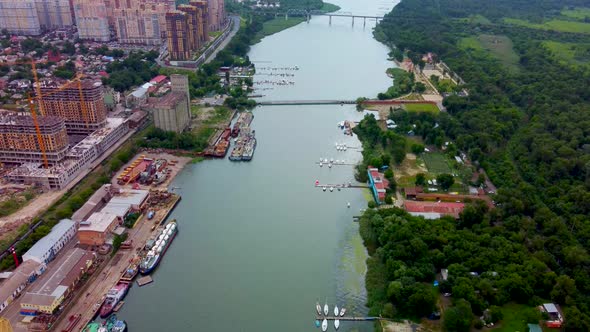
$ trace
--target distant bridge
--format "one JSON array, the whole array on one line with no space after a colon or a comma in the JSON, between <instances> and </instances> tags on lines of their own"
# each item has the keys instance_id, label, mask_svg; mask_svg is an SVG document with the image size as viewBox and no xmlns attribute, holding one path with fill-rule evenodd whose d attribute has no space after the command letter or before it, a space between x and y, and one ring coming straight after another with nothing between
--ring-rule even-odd
<instances>
[{"instance_id":1,"label":"distant bridge","mask_svg":"<svg viewBox=\"0 0 590 332\"><path fill-rule=\"evenodd\" d=\"M257 105L271 105L275 106L282 105L329 105L356 104L356 100L279 100L275 101L261 101L257 102Z\"/></svg>"},{"instance_id":2,"label":"distant bridge","mask_svg":"<svg viewBox=\"0 0 590 332\"><path fill-rule=\"evenodd\" d=\"M377 22L384 19L384 16L368 15L361 15L355 14L348 12L339 12L327 13L322 11L316 10L310 10L312 11L297 9L292 9L284 13L285 20L288 20L289 16L303 16L309 21L312 16L328 16L330 25L332 21L332 17L350 17L352 20L352 24L354 27L355 18L359 19L363 19L363 27L366 23L367 19L373 20L373 19ZM278 13L274 15L276 16L283 15Z\"/></svg>"}]
</instances>

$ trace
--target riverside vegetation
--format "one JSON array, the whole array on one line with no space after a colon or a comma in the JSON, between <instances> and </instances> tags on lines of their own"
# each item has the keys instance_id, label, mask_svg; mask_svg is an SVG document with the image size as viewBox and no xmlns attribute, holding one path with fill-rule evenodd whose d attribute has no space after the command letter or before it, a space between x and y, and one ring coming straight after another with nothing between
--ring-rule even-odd
<instances>
[{"instance_id":1,"label":"riverside vegetation","mask_svg":"<svg viewBox=\"0 0 590 332\"><path fill-rule=\"evenodd\" d=\"M441 293L452 293L451 304L443 313L443 326L448 331L468 331L472 326L481 327L478 317L488 308L492 313L489 321L499 322L505 329L525 331L526 323L536 323L540 318L536 305L551 301L560 305L565 313L565 331L590 331L590 223L590 89L590 69L586 50L590 41L588 15L587 0L512 1L457 0L449 1L421 0L402 0L374 31L377 39L389 45L398 54L434 52L466 81L468 97L450 96L443 100L449 114L434 114L445 139L455 142L457 149L466 152L475 165L484 168L498 190L494 198L497 205L492 211L481 205L468 205L458 221L447 218L427 221L409 215L398 209L368 210L361 220L361 232L371 255L366 281L371 313L392 317L425 317L435 310ZM449 268L449 279L436 289L430 286L440 268ZM376 144L365 135L358 135L365 145ZM556 45L568 45L566 51L556 52Z\"/></svg>"}]
</instances>

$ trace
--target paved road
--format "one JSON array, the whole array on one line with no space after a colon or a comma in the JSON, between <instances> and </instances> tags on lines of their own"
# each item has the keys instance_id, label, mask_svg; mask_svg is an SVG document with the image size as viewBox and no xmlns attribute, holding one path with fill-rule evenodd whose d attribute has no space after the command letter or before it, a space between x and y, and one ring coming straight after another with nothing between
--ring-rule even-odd
<instances>
[{"instance_id":1,"label":"paved road","mask_svg":"<svg viewBox=\"0 0 590 332\"><path fill-rule=\"evenodd\" d=\"M232 28L230 32L220 44L213 53L211 53L204 63L208 63L214 59L219 51L225 48L227 45L236 34L238 32L240 25L240 17L238 16L230 16L230 20L232 20Z\"/></svg>"}]
</instances>

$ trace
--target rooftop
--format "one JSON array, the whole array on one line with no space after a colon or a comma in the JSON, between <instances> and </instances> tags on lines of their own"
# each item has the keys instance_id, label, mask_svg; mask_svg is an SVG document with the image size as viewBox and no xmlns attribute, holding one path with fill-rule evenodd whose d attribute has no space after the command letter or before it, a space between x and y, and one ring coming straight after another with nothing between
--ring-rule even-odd
<instances>
[{"instance_id":1,"label":"rooftop","mask_svg":"<svg viewBox=\"0 0 590 332\"><path fill-rule=\"evenodd\" d=\"M168 78L164 75L159 75L151 79L149 83L152 83L157 84L161 83Z\"/></svg>"},{"instance_id":2,"label":"rooftop","mask_svg":"<svg viewBox=\"0 0 590 332\"><path fill-rule=\"evenodd\" d=\"M30 260L22 263L12 272L11 276L0 285L0 302L4 302L18 287L27 281L32 274L34 274L37 269L41 264L35 261Z\"/></svg>"},{"instance_id":3,"label":"rooftop","mask_svg":"<svg viewBox=\"0 0 590 332\"><path fill-rule=\"evenodd\" d=\"M37 256L37 257L41 256L51 249L56 242L67 233L68 230L76 223L69 219L62 219L59 223L52 228L51 232L41 239L26 252L25 255Z\"/></svg>"},{"instance_id":4,"label":"rooftop","mask_svg":"<svg viewBox=\"0 0 590 332\"><path fill-rule=\"evenodd\" d=\"M186 100L186 94L181 92L175 92L173 91L160 98L154 103L154 107L159 108L169 108L173 107Z\"/></svg>"},{"instance_id":5,"label":"rooftop","mask_svg":"<svg viewBox=\"0 0 590 332\"><path fill-rule=\"evenodd\" d=\"M105 184L91 196L85 204L73 214L72 219L74 221L79 222L89 217L89 214L97 208L99 208L107 201L110 196L110 190L111 184Z\"/></svg>"},{"instance_id":6,"label":"rooftop","mask_svg":"<svg viewBox=\"0 0 590 332\"><path fill-rule=\"evenodd\" d=\"M24 115L24 113L8 112L0 112L0 125L26 126L34 127L34 123L32 117L29 115ZM37 115L38 123L41 127L45 126L64 125L64 121L58 117L52 116L43 116Z\"/></svg>"},{"instance_id":7,"label":"rooftop","mask_svg":"<svg viewBox=\"0 0 590 332\"><path fill-rule=\"evenodd\" d=\"M464 203L448 202L438 202L416 201L405 201L404 204L406 210L411 213L413 212L418 213L437 213L445 215L450 215L458 219L460 213L464 207Z\"/></svg>"},{"instance_id":8,"label":"rooftop","mask_svg":"<svg viewBox=\"0 0 590 332\"><path fill-rule=\"evenodd\" d=\"M118 216L107 212L95 212L85 221L80 223L79 231L88 231L104 233L113 223L117 221Z\"/></svg>"},{"instance_id":9,"label":"rooftop","mask_svg":"<svg viewBox=\"0 0 590 332\"><path fill-rule=\"evenodd\" d=\"M22 304L51 305L54 300L67 292L69 286L73 284L76 279L80 276L80 270L85 269L89 260L93 260L94 254L85 250L78 248L73 248L58 256L56 264L51 267L34 285L22 298Z\"/></svg>"}]
</instances>

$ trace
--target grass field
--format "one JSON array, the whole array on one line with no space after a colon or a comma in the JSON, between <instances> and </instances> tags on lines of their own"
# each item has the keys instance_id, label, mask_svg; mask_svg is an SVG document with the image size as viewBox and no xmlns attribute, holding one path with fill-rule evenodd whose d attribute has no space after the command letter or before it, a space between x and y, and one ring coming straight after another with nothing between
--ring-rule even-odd
<instances>
[{"instance_id":1,"label":"grass field","mask_svg":"<svg viewBox=\"0 0 590 332\"><path fill-rule=\"evenodd\" d=\"M436 173L438 174L443 173L447 173L447 174L451 173L451 169L450 169L447 161L445 156L441 153L424 153L422 156L426 164L427 169L432 173Z\"/></svg>"},{"instance_id":2,"label":"grass field","mask_svg":"<svg viewBox=\"0 0 590 332\"><path fill-rule=\"evenodd\" d=\"M502 307L503 318L500 322L500 326L498 328L494 328L493 331L500 332L512 332L519 331L523 332L527 330L527 322L526 317L527 311L531 311L531 308L525 305L511 303L506 305Z\"/></svg>"},{"instance_id":3,"label":"grass field","mask_svg":"<svg viewBox=\"0 0 590 332\"><path fill-rule=\"evenodd\" d=\"M526 27L534 29L551 30L562 32L579 33L586 34L590 34L590 24L586 23L573 21L561 20L556 19L545 22L541 24L533 23L525 20L510 18L504 18L504 23Z\"/></svg>"},{"instance_id":4,"label":"grass field","mask_svg":"<svg viewBox=\"0 0 590 332\"><path fill-rule=\"evenodd\" d=\"M423 112L438 113L439 111L438 107L435 105L428 103L422 103L418 104L414 103L415 104L404 104L404 107L407 111L412 112Z\"/></svg>"},{"instance_id":5,"label":"grass field","mask_svg":"<svg viewBox=\"0 0 590 332\"><path fill-rule=\"evenodd\" d=\"M507 36L482 34L476 37L469 37L461 39L458 44L459 48L466 50L487 52L492 56L498 60L505 66L511 69L518 69L520 59L518 55L514 50L512 41Z\"/></svg>"},{"instance_id":6,"label":"grass field","mask_svg":"<svg viewBox=\"0 0 590 332\"><path fill-rule=\"evenodd\" d=\"M579 20L583 20L587 18L590 18L590 8L578 8L571 10L567 10L565 9L561 11L561 15Z\"/></svg>"},{"instance_id":7,"label":"grass field","mask_svg":"<svg viewBox=\"0 0 590 332\"><path fill-rule=\"evenodd\" d=\"M263 38L294 26L300 23L305 21L305 17L291 17L287 20L283 17L278 17L265 22L264 22L262 31L258 32L254 39L254 43L258 42Z\"/></svg>"},{"instance_id":8,"label":"grass field","mask_svg":"<svg viewBox=\"0 0 590 332\"><path fill-rule=\"evenodd\" d=\"M561 64L567 65L582 66L586 66L590 67L590 44L566 43L557 42L553 41L543 41L543 46L553 54Z\"/></svg>"}]
</instances>

